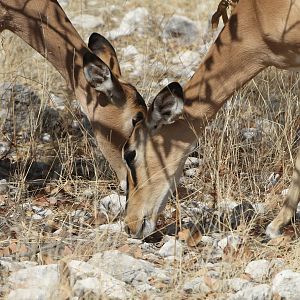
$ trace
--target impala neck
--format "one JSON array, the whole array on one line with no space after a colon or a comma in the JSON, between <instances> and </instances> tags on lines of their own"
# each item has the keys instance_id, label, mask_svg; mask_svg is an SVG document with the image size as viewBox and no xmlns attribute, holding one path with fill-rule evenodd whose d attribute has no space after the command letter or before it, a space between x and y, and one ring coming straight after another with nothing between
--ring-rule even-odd
<instances>
[{"instance_id":1,"label":"impala neck","mask_svg":"<svg viewBox=\"0 0 300 300\"><path fill-rule=\"evenodd\" d=\"M73 90L76 96L81 103L83 108L87 113L87 97L85 91L89 90L82 70L82 60L83 54L89 50L57 2L53 0L47 0L39 1L35 0L23 1L19 0L7 1L0 0L0 32L5 29L12 31L43 56L52 64L65 79L69 88Z\"/></svg>"},{"instance_id":2,"label":"impala neck","mask_svg":"<svg viewBox=\"0 0 300 300\"><path fill-rule=\"evenodd\" d=\"M185 112L187 119L193 126L196 132L199 133L208 120L212 118L228 98L239 88L267 66L266 59L266 48L258 30L255 25L255 14L249 14L246 7L251 1L244 1L242 10L236 11L215 42L206 56L203 62L185 87L184 91L185 97Z\"/></svg>"}]
</instances>

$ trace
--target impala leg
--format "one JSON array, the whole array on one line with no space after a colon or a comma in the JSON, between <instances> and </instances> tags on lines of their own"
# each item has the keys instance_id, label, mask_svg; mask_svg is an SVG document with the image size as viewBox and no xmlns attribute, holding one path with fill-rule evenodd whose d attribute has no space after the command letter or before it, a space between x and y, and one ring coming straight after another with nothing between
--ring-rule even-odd
<instances>
[{"instance_id":1,"label":"impala leg","mask_svg":"<svg viewBox=\"0 0 300 300\"><path fill-rule=\"evenodd\" d=\"M270 237L273 238L281 235L281 229L290 222L291 219L294 215L297 209L297 206L300 200L300 148L299 148L296 160L295 168L293 173L292 180L291 184L288 191L287 197L282 208L277 216L268 226L266 230L266 234Z\"/></svg>"}]
</instances>

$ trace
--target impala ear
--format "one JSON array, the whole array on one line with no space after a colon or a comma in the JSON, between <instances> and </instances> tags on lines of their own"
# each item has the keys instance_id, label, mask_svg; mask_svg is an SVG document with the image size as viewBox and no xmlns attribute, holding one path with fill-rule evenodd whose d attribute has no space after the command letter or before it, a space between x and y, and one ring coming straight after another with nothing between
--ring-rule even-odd
<instances>
[{"instance_id":1,"label":"impala ear","mask_svg":"<svg viewBox=\"0 0 300 300\"><path fill-rule=\"evenodd\" d=\"M160 91L151 104L148 111L147 125L150 130L155 130L159 129L162 125L166 124L170 124L174 122L183 112L184 101L183 96L183 92L182 88L180 84L176 82L173 82Z\"/></svg>"},{"instance_id":2,"label":"impala ear","mask_svg":"<svg viewBox=\"0 0 300 300\"><path fill-rule=\"evenodd\" d=\"M110 101L115 104L121 101L124 97L124 93L122 88L116 77L112 73L108 66L97 56L91 52L87 52L83 58L83 68L86 79L90 85L98 91L104 93Z\"/></svg>"},{"instance_id":3,"label":"impala ear","mask_svg":"<svg viewBox=\"0 0 300 300\"><path fill-rule=\"evenodd\" d=\"M120 77L121 76L121 72L117 56L115 50L109 41L101 35L97 33L93 32L89 38L88 47L109 67L112 72L116 77Z\"/></svg>"}]
</instances>

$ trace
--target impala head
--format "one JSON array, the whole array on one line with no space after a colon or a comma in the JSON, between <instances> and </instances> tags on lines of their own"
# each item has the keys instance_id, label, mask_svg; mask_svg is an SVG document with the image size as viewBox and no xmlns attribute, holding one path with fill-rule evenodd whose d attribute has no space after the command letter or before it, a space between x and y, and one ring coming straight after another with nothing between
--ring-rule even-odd
<instances>
[{"instance_id":1,"label":"impala head","mask_svg":"<svg viewBox=\"0 0 300 300\"><path fill-rule=\"evenodd\" d=\"M122 186L126 185L126 169L123 162L121 152L124 144L132 131L136 119L142 115L146 114L146 106L143 99L134 86L122 80L120 67L115 50L109 42L102 36L94 32L90 37L88 45L91 51L86 53L83 58L83 71L86 79L93 91L93 99L91 123L98 142L100 139L100 147L104 155L108 160L117 174Z\"/></svg>"},{"instance_id":2,"label":"impala head","mask_svg":"<svg viewBox=\"0 0 300 300\"><path fill-rule=\"evenodd\" d=\"M163 89L153 100L145 116L142 114L135 124L132 134L126 143L123 148L123 158L127 166L128 173L127 178L127 204L125 221L127 232L138 238L144 237L151 233L155 228L157 216L165 207L168 197L172 193L176 181L180 175L185 158L191 148L191 143L195 138L194 134L185 120L181 117L183 110L183 92L181 87L178 83L174 82Z\"/></svg>"}]
</instances>

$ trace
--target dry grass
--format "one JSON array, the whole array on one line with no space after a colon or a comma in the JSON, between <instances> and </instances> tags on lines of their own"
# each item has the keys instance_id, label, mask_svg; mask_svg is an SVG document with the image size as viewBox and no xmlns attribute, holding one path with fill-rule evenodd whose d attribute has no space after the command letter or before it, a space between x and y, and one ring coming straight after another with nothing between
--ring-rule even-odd
<instances>
[{"instance_id":1,"label":"dry grass","mask_svg":"<svg viewBox=\"0 0 300 300\"><path fill-rule=\"evenodd\" d=\"M239 202L249 200L254 203L266 203L270 210L265 215L256 217L247 227L240 228L240 234L245 237L246 250L223 259L230 263L230 268L224 265L222 272L225 278L241 275L246 264L252 259L280 257L284 258L288 267L299 270L299 255L300 243L297 239L282 245L272 245L264 243L263 231L267 223L277 212L283 201L282 190L288 188L296 149L299 145L299 117L299 75L273 69L269 69L258 76L234 95L230 101L221 109L215 119L205 131L197 149L198 155L205 161L197 178L192 180L193 191L179 199L186 204L195 199L205 202L210 206L216 206L217 201L232 200ZM5 247L13 242L21 249L11 254L22 260L22 248L26 244L25 258L45 263L68 256L84 259L98 251L117 248L125 242L125 238L122 234L118 236L100 235L95 228L97 223L96 202L118 185L115 177L101 158L87 132L83 130L79 136L72 136L69 131L70 123L63 124L63 134L56 137L51 144L41 144L38 124L33 124L32 136L25 142L16 144L13 148L11 158L16 166L9 179L11 187L15 187L15 193L4 201L10 205L1 210L0 237L0 247ZM41 97L41 114L46 104L52 106L49 94L53 93L65 99L67 108L63 119L78 118L78 113L73 104L73 96L68 92L60 75L41 57L16 37L9 33L1 34L0 58L1 64L0 82L18 83L27 85ZM106 23L99 33L104 34L117 26L117 20L129 10L140 6L146 7L153 16L167 18L175 14L182 14L200 22L206 28L209 16L214 10L218 1L101 1L91 6L88 1L72 1L66 12L70 17L83 13L89 13L102 16ZM154 17L150 35L141 36L134 35L116 40L114 44L122 66L125 62L121 50L128 45L133 45L152 62L159 61L166 67L166 72L156 72L145 62L143 77L131 78L129 72L125 73L125 78L129 78L147 100L161 88L157 83L166 78L179 80L183 83L188 80L168 72L172 58L185 48L170 44L164 45L159 36L159 26L161 19ZM209 252L207 246L201 245L194 249L187 249L185 254L188 259L174 263L178 269L174 276L174 286L163 289L167 298L181 293L176 288L177 284L187 276L195 277L205 271L199 267L198 261L205 259ZM59 202L51 207L54 214L41 221L32 221L33 212L25 209L21 204L42 202L48 194ZM49 175L43 183L25 179L29 166L38 161L43 161L51 165L49 174L58 172L56 168L59 164L62 170L57 176ZM244 128L259 128L261 123L264 132L252 140L245 140L241 133ZM77 209L85 210L91 216L86 220L75 220L70 213ZM280 174L280 179L272 189L266 189L271 173ZM102 8L113 5L119 7L110 15L104 12ZM82 174L77 174L74 166L79 163L83 163ZM90 33L77 28L86 41ZM194 44L189 49L198 51L199 44ZM168 207L170 212L175 208L173 201ZM85 195L86 190L92 191L90 196Z\"/></svg>"}]
</instances>

